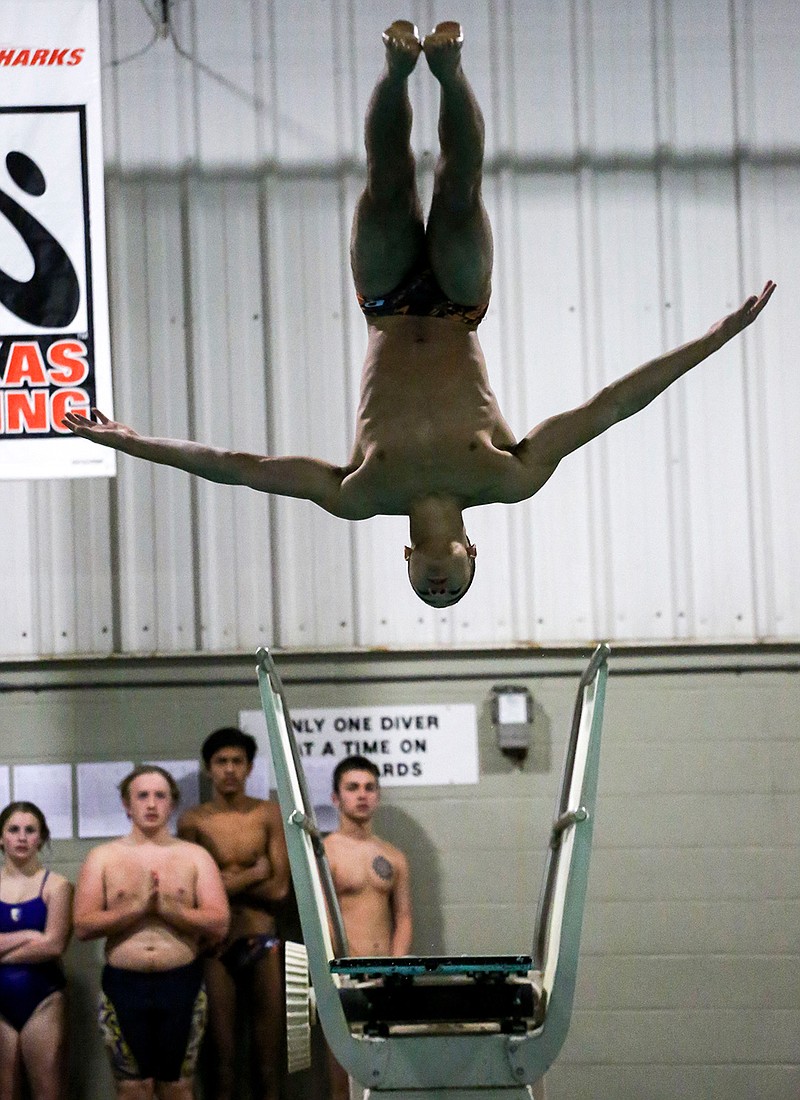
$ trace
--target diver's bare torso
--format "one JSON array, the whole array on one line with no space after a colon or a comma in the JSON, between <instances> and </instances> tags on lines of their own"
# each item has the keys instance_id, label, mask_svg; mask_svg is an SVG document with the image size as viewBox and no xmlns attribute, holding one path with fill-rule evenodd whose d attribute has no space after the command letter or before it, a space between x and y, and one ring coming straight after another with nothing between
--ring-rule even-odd
<instances>
[{"instance_id":1,"label":"diver's bare torso","mask_svg":"<svg viewBox=\"0 0 800 1100\"><path fill-rule=\"evenodd\" d=\"M411 316L394 316L370 320L368 348L364 366L353 453L341 485L342 511L353 518L378 514L407 514L410 502L423 496L440 493L456 495L464 507L492 502L516 500L515 490L522 468L514 452L516 440L500 411L488 381L485 362L476 332L457 320Z\"/></svg>"}]
</instances>

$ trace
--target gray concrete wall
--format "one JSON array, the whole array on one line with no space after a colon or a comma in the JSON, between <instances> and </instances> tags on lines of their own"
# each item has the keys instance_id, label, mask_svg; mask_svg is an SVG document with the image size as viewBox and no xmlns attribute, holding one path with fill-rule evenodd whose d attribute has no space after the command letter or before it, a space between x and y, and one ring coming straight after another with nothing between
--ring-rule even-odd
<instances>
[{"instance_id":1,"label":"gray concrete wall","mask_svg":"<svg viewBox=\"0 0 800 1100\"><path fill-rule=\"evenodd\" d=\"M800 699L797 650L730 650L611 654L593 859L572 1028L561 1057L547 1078L550 1100L670 1098L788 1100L800 1092L800 744L796 733ZM481 780L475 787L386 788L378 829L410 854L416 917L415 950L421 953L525 951L530 946L544 852L578 677L588 654L509 651L436 655L278 656L291 707L466 702L478 706ZM207 732L260 705L251 658L5 665L0 675L0 763L191 757ZM97 1100L111 1093L91 1016L100 960L98 945L71 945L67 960L72 992L74 1097ZM515 768L496 748L489 716L491 686L501 683L526 683L535 698L535 744L523 768ZM74 880L89 843L75 840L54 842L49 862Z\"/></svg>"}]
</instances>

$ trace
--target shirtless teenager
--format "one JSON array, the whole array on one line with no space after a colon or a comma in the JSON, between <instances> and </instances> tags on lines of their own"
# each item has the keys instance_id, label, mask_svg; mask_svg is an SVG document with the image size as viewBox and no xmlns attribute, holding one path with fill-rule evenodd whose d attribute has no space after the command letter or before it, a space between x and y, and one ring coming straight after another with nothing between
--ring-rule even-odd
<instances>
[{"instance_id":1,"label":"shirtless teenager","mask_svg":"<svg viewBox=\"0 0 800 1100\"><path fill-rule=\"evenodd\" d=\"M406 554L410 582L421 599L435 607L449 606L464 596L474 574L476 552L465 531L462 510L479 504L520 502L539 491L564 457L642 408L755 320L774 292L772 281L700 337L647 363L609 385L579 407L548 418L518 441L505 421L490 386L476 329L489 304L493 238L481 195L484 125L481 111L461 67L462 28L455 22L441 23L420 42L415 25L401 19L385 31L386 66L374 90L366 115L367 185L356 207L351 244L351 262L357 295L369 329L353 450L344 467L309 457L268 457L209 447L186 441L147 438L93 410L95 421L71 412L63 421L76 434L149 461L174 466L215 482L246 485L259 491L309 499L337 517L355 520L382 514L409 515L410 533ZM406 83L422 52L440 87L439 156L429 217L425 225L415 184L415 163L409 140L413 117Z\"/></svg>"},{"instance_id":2,"label":"shirtless teenager","mask_svg":"<svg viewBox=\"0 0 800 1100\"><path fill-rule=\"evenodd\" d=\"M116 1096L122 1100L142 1100L156 1096L163 1100L192 1100L194 1071L207 1013L200 951L207 945L221 941L227 932L230 911L219 871L210 856L199 846L173 837L168 829L169 817L180 796L172 775L157 766L144 765L134 769L120 784L120 793L132 826L130 834L93 849L84 863L77 884L74 909L75 933L80 940L106 937L106 965L103 971L99 1022L116 1080Z\"/></svg>"},{"instance_id":3,"label":"shirtless teenager","mask_svg":"<svg viewBox=\"0 0 800 1100\"><path fill-rule=\"evenodd\" d=\"M339 813L339 828L326 837L324 843L344 923L350 957L381 956L400 956L409 954L412 940L412 918L408 862L400 850L373 833L372 821L380 801L379 770L373 762L362 756L349 756L338 763L334 771L332 800ZM331 1081L331 1100L347 1100L349 1093L348 1076L330 1054L328 1062Z\"/></svg>"},{"instance_id":4,"label":"shirtless teenager","mask_svg":"<svg viewBox=\"0 0 800 1100\"><path fill-rule=\"evenodd\" d=\"M187 811L179 820L178 835L203 845L219 866L232 911L229 935L216 954L206 960L206 980L209 996L209 1034L213 1043L216 1074L216 1100L230 1100L235 1092L237 1041L237 999L240 1008L239 1025L249 1020L252 1056L258 1088L253 1100L277 1100L282 1075L284 1028L283 958L274 915L289 895L289 864L279 807L275 803L250 797L244 792L256 750L255 739L235 728L222 728L207 737L200 751L214 791L211 800Z\"/></svg>"}]
</instances>

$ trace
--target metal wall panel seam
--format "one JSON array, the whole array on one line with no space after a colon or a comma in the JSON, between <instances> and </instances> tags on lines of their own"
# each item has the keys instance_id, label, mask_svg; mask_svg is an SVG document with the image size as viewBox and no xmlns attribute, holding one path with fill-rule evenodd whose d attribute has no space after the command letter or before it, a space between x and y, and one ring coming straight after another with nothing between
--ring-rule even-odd
<instances>
[{"instance_id":1,"label":"metal wall panel seam","mask_svg":"<svg viewBox=\"0 0 800 1100\"><path fill-rule=\"evenodd\" d=\"M199 103L200 99L200 68L192 62L197 53L197 9L196 0L189 0L186 10L188 40L187 51L192 59L189 63L189 87L191 91L189 129L192 136L192 146L188 153L186 162L191 165L200 163L202 159L201 154L202 145Z\"/></svg>"},{"instance_id":2,"label":"metal wall panel seam","mask_svg":"<svg viewBox=\"0 0 800 1100\"><path fill-rule=\"evenodd\" d=\"M745 393L749 442L748 452L748 469L752 486L751 509L751 527L753 546L754 634L761 638L773 636L777 631L776 606L774 522L770 480L772 440L768 424L767 400L768 386L760 376L764 367L763 357L757 353L758 334L754 334L754 343L749 344L752 355L745 358L746 377L757 371L755 384L749 385ZM757 269L761 267L759 230L763 231L769 216L765 210L771 189L764 186L766 174L744 167L742 179L746 228L745 265L755 278ZM779 372L781 364L775 363L772 369Z\"/></svg>"},{"instance_id":3,"label":"metal wall panel seam","mask_svg":"<svg viewBox=\"0 0 800 1100\"><path fill-rule=\"evenodd\" d=\"M123 651L122 636L121 546L121 521L118 497L119 464L116 478L108 479L107 488L110 546L111 587L109 608L112 651L119 652ZM110 214L120 202L121 182L106 180L106 215L109 256L116 255L118 251L114 245L113 238L114 219ZM111 312L111 337L112 371L115 363L115 351L117 344L115 336L116 324L113 307L112 275L113 266L109 260L109 305Z\"/></svg>"},{"instance_id":4,"label":"metal wall panel seam","mask_svg":"<svg viewBox=\"0 0 800 1100\"><path fill-rule=\"evenodd\" d=\"M213 391L214 361L216 356L230 368L226 339L228 316L225 280L219 280L218 273L225 254L226 222L223 184L193 178L189 189L190 267L190 290L192 297L192 316L193 436L212 445L230 439L230 422L209 415L209 393ZM215 649L215 598L221 598L216 586L207 584L209 575L213 576L216 557L214 531L223 524L230 526L229 488L200 481L197 486L198 547L197 564L199 578L200 608L199 628L202 648ZM229 413L229 402L219 401L219 409ZM227 387L229 379L225 376L222 387Z\"/></svg>"},{"instance_id":5,"label":"metal wall panel seam","mask_svg":"<svg viewBox=\"0 0 800 1100\"><path fill-rule=\"evenodd\" d=\"M259 204L258 219L262 264L261 283L262 313L264 329L264 369L266 454L274 455L277 430L275 410L276 403L274 342L271 336L276 320L273 314L269 283L270 277L270 267L268 259L272 247L269 220L271 181L266 172L259 183ZM270 540L268 556L272 597L272 606L269 627L269 647L275 649L283 644L281 625L284 612L281 581L279 569L279 542L277 534L279 520L276 498L270 493L267 506Z\"/></svg>"},{"instance_id":6,"label":"metal wall panel seam","mask_svg":"<svg viewBox=\"0 0 800 1100\"><path fill-rule=\"evenodd\" d=\"M135 360L138 334L150 357L146 271L147 259L143 252L145 237L142 231L145 220L142 185L137 184L119 189L111 223L113 240L118 262L110 267L110 283L112 326L112 350L115 368L115 415L132 419L144 432L152 428L152 403L149 398L150 375L145 373L138 388L132 384L132 365ZM138 542L142 531L152 530L154 469L132 462L119 461L115 485L120 559L119 592L120 635L122 648L136 652L142 650L141 609L152 608L152 580L148 593L140 590L137 577L143 572L141 563L149 557L146 547L139 553Z\"/></svg>"},{"instance_id":7,"label":"metal wall panel seam","mask_svg":"<svg viewBox=\"0 0 800 1100\"><path fill-rule=\"evenodd\" d=\"M119 55L117 29L116 6L115 0L110 0L104 4L99 4L99 18L101 45L101 60L104 55L104 42L110 59L101 65L101 96L103 120L103 142L104 160L106 165L120 163L119 143L121 107L116 65L116 59Z\"/></svg>"},{"instance_id":8,"label":"metal wall panel seam","mask_svg":"<svg viewBox=\"0 0 800 1100\"><path fill-rule=\"evenodd\" d=\"M499 339L497 343L497 360L489 363L490 380L495 375L494 389L510 423L520 422L525 411L524 312L519 276L521 270L520 233L511 229L520 226L517 182L506 168L494 177L494 204L493 231L496 238L495 261ZM491 97L489 113L494 149L501 154L519 148L519 137L516 104L512 97L507 97L507 110L501 110L501 89L510 90L517 84L513 49L511 0L505 0L489 28L489 62ZM528 510L519 509L514 517L505 516L509 538L505 554L505 569L510 587L517 597L510 604L510 620L506 625L506 635L514 637L534 637L530 627L533 622L532 594L535 589L535 559L521 520ZM497 629L497 608L493 595L489 590L490 606L475 610L472 615L492 624L491 636ZM508 378L513 385L505 385Z\"/></svg>"},{"instance_id":9,"label":"metal wall panel seam","mask_svg":"<svg viewBox=\"0 0 800 1100\"><path fill-rule=\"evenodd\" d=\"M664 394L664 421L668 466L667 493L670 539L669 566L673 605L670 611L674 637L687 637L694 628L694 611L692 581L693 562L691 552L690 526L685 503L689 496L687 463L680 458L689 454L686 425L685 392L679 387ZM681 278L682 258L680 251L677 224L676 180L671 170L667 168L659 175L658 198L659 271L661 348L678 347L683 337Z\"/></svg>"},{"instance_id":10,"label":"metal wall panel seam","mask_svg":"<svg viewBox=\"0 0 800 1100\"><path fill-rule=\"evenodd\" d=\"M730 38L730 90L733 106L733 144L737 155L734 162L734 200L738 265L738 287L740 301L751 288L746 286L744 267L745 243L743 200L743 157L745 150L742 122L742 106L738 92L742 65L742 45L737 35L736 0L729 0ZM756 519L757 459L753 451L754 430L753 423L753 403L748 367L748 339L746 335L741 342L740 376L744 401L744 415L745 489L748 545L750 561L755 563L758 550L758 536ZM758 629L758 609L760 604L756 570L751 568L749 577L750 585L750 604L754 614L754 630Z\"/></svg>"},{"instance_id":11,"label":"metal wall panel seam","mask_svg":"<svg viewBox=\"0 0 800 1100\"><path fill-rule=\"evenodd\" d=\"M757 484L761 541L758 563L763 587L764 637L800 632L800 594L792 582L800 544L800 523L796 510L782 503L794 495L800 452L800 414L788 380L794 377L794 340L783 325L774 335L762 336L752 344L754 367L761 375L772 361L772 370L753 392L755 405L753 422L756 432L753 453L759 463ZM751 171L746 176L752 201L751 246L755 257L763 246L766 255L773 252L783 290L793 296L777 303L780 314L788 309L795 316L798 231L800 224L800 173L796 170ZM782 452L779 444L790 447Z\"/></svg>"},{"instance_id":12,"label":"metal wall panel seam","mask_svg":"<svg viewBox=\"0 0 800 1100\"><path fill-rule=\"evenodd\" d=\"M165 187L149 187L145 189L147 278L151 420L158 435L181 438L188 435L185 398L186 385L183 352L183 265L174 261L181 256L180 194L178 183ZM153 648L187 648L182 622L188 570L183 558L187 549L189 479L179 471L164 468L154 471L154 512L153 543L155 566L153 578ZM145 366L138 362L131 367L138 374Z\"/></svg>"},{"instance_id":13,"label":"metal wall panel seam","mask_svg":"<svg viewBox=\"0 0 800 1100\"><path fill-rule=\"evenodd\" d=\"M523 347L525 323L520 288L521 257L520 253L519 210L516 182L509 172L501 172L494 182L495 207L493 226L496 243L493 291L497 304L495 309L499 319L498 360L488 364L490 375L496 375L494 388L501 406L512 424L519 423L529 410L525 399L526 379ZM510 635L518 637L536 636L529 633L531 623L535 621L532 604L535 590L536 559L521 520L527 510L519 508L512 523L512 533L507 556L507 570L510 583L520 597L513 602ZM510 381L504 396L500 385ZM485 562L485 567L492 568L494 563ZM482 563L476 560L476 567L480 570Z\"/></svg>"},{"instance_id":14,"label":"metal wall panel seam","mask_svg":"<svg viewBox=\"0 0 800 1100\"><path fill-rule=\"evenodd\" d=\"M750 336L744 359L745 400L748 434L747 462L754 568L752 574L755 636L763 638L777 634L777 616L775 574L775 536L770 475L769 453L772 443L768 426L764 383L750 385L748 363L751 371L761 365L754 345L760 344L759 336ZM756 50L752 4L749 0L730 0L734 59L734 79L737 133L737 143L743 155L749 154L758 143L755 124ZM759 229L763 229L765 188L756 183L767 176L767 172L758 172L751 160L740 165L739 179L742 210L741 243L743 284L761 275L761 243ZM771 174L774 182L778 169L774 168Z\"/></svg>"},{"instance_id":15,"label":"metal wall panel seam","mask_svg":"<svg viewBox=\"0 0 800 1100\"><path fill-rule=\"evenodd\" d=\"M67 576L67 582L74 593L77 648L101 653L111 651L111 634L108 623L111 582L108 565L109 536L107 511L105 507L106 487L101 480L84 480L69 486L72 499L73 523L76 540L76 581Z\"/></svg>"},{"instance_id":16,"label":"metal wall panel seam","mask_svg":"<svg viewBox=\"0 0 800 1100\"><path fill-rule=\"evenodd\" d=\"M347 297L352 293L347 273L349 268L349 225L345 168L353 144L341 129L337 132L340 169L338 174L336 204L340 265L343 276L339 285L342 347L342 379L345 413L349 425L354 424L357 404L350 382L349 357L352 345ZM337 115L349 126L353 136L359 131L359 123L355 98L355 57L354 42L357 31L352 2L341 5L331 0L331 18L333 27L334 71L334 95L337 106ZM347 531L350 598L348 631L350 644L357 644L359 637L359 625L356 605L358 597L358 557L355 524L350 524ZM349 456L343 456L341 461L345 462Z\"/></svg>"},{"instance_id":17,"label":"metal wall panel seam","mask_svg":"<svg viewBox=\"0 0 800 1100\"><path fill-rule=\"evenodd\" d=\"M190 187L188 174L184 172L181 177L180 188L181 261L183 276L184 351L186 367L186 391L188 438L197 440L197 397L195 383L194 326L194 312L192 290L194 281L191 242ZM189 530L193 619L191 626L193 648L199 652L203 647L201 624L202 620L202 603L200 565L200 529L198 483L197 478L189 477Z\"/></svg>"},{"instance_id":18,"label":"metal wall panel seam","mask_svg":"<svg viewBox=\"0 0 800 1100\"><path fill-rule=\"evenodd\" d=\"M231 403L233 421L231 431L234 446L238 427L245 431L249 448L258 454L267 454L264 361L264 319L262 313L263 254L260 245L258 184L251 183L245 188L229 188L231 235L229 241L233 262L227 264L231 284L229 295L234 304L231 353L232 368L230 373L233 384ZM232 495L236 535L237 583L235 591L237 643L242 648L268 640L269 632L265 624L271 615L269 578L263 572L264 543L271 539L271 532L265 521L268 517L268 498L261 493L234 491Z\"/></svg>"},{"instance_id":19,"label":"metal wall panel seam","mask_svg":"<svg viewBox=\"0 0 800 1100\"><path fill-rule=\"evenodd\" d=\"M679 637L686 633L686 618L681 616L681 606L685 601L687 587L679 561L688 562L687 531L681 520L679 479L683 471L683 465L672 460L675 453L687 453L685 438L680 440L680 415L683 400L679 390L665 394L663 424L669 475L666 482L669 543L669 565L672 606L666 609L671 626L672 636ZM653 35L651 47L654 149L658 153L669 148L675 131L675 115L674 92L676 81L672 24L673 10L671 2L663 6L655 0L651 5ZM680 341L674 329L675 311L669 308L668 270L680 271L679 259L671 265L668 258L669 182L669 169L661 157L657 155L654 165L656 196L658 283L660 346L664 349L678 346Z\"/></svg>"},{"instance_id":20,"label":"metal wall panel seam","mask_svg":"<svg viewBox=\"0 0 800 1100\"><path fill-rule=\"evenodd\" d=\"M52 615L47 623L49 605L44 596L44 585L40 583L41 569L52 568L53 559L49 555L45 558L47 566L32 554L31 559L33 566L31 572L31 601L30 608L32 633L36 641L36 650L51 655L56 655L57 651L54 641ZM41 529L41 522L38 506L38 499L31 484L24 484L23 489L29 521L31 547L40 547L45 545L44 534Z\"/></svg>"},{"instance_id":21,"label":"metal wall panel seam","mask_svg":"<svg viewBox=\"0 0 800 1100\"><path fill-rule=\"evenodd\" d=\"M5 613L0 619L0 653L11 655L22 654L31 655L42 650L38 618L35 606L37 585L36 580L37 561L33 525L30 514L31 509L30 486L25 482L4 481L0 486L0 510L7 528L12 528L16 533L6 553L5 568L0 576L0 600L5 608Z\"/></svg>"},{"instance_id":22,"label":"metal wall panel seam","mask_svg":"<svg viewBox=\"0 0 800 1100\"><path fill-rule=\"evenodd\" d=\"M197 393L201 402L199 410L203 420L203 438L212 439L214 426L219 426L229 447L237 446L237 433L250 435L246 419L237 415L235 366L235 318L238 308L237 293L231 282L234 271L239 272L241 259L234 254L235 228L233 224L235 209L229 184L204 189L201 214L208 251L203 268L203 284L194 288L200 300L211 305L212 313L206 320L205 354L198 358ZM205 645L214 649L229 648L238 636L238 606L235 593L240 578L241 562L236 552L240 490L236 487L204 484L200 491L201 541L200 565Z\"/></svg>"},{"instance_id":23,"label":"metal wall panel seam","mask_svg":"<svg viewBox=\"0 0 800 1100\"><path fill-rule=\"evenodd\" d=\"M580 307L582 316L583 362L584 391L587 395L599 390L603 376L602 355L597 352L600 340L600 294L593 257L598 254L599 244L597 230L597 204L594 175L589 168L578 171L577 183ZM603 520L610 514L610 490L607 452L601 441L595 449L594 462L584 455L586 467L586 519L588 524L591 567L589 572L595 580L592 586L592 618L588 625L589 633L595 636L615 636L613 610L613 582L608 550L608 531Z\"/></svg>"},{"instance_id":24,"label":"metal wall panel seam","mask_svg":"<svg viewBox=\"0 0 800 1100\"><path fill-rule=\"evenodd\" d=\"M278 114L278 59L275 5L274 0L269 0L263 7L266 21L267 43L265 54L266 85L269 95L271 125L269 134L265 134L265 170L260 179L259 229L262 260L262 315L264 319L265 395L265 429L269 455L274 455L279 434L276 412L278 396L275 380L277 376L277 359L274 333L278 323L271 286L271 256L275 246L271 229L271 212L275 203L274 192L274 167L279 161L280 133ZM282 645L284 641L281 625L285 614L280 571L279 511L276 497L270 496L268 504L268 515L270 536L269 559L272 593L272 613L270 625L271 646ZM261 0L253 0L254 8L259 6Z\"/></svg>"}]
</instances>

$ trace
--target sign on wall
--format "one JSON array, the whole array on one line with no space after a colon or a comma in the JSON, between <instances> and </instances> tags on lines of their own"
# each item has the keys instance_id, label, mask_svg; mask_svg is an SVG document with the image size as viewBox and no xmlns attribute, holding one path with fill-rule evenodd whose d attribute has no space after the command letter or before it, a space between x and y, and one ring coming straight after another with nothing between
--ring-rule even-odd
<instances>
[{"instance_id":1,"label":"sign on wall","mask_svg":"<svg viewBox=\"0 0 800 1100\"><path fill-rule=\"evenodd\" d=\"M115 453L73 436L61 423L66 411L87 411L93 405L112 413L101 128L98 0L4 0L0 33L0 479L105 477L115 473Z\"/></svg>"},{"instance_id":2,"label":"sign on wall","mask_svg":"<svg viewBox=\"0 0 800 1100\"><path fill-rule=\"evenodd\" d=\"M293 709L291 717L311 796L322 830L335 827L329 812L333 770L338 761L347 755L364 755L380 768L382 786L421 786L477 783L479 778L477 720L476 706L469 704L453 704L310 709ZM239 720L241 728L256 738L260 753L269 760L270 753L263 711L240 711Z\"/></svg>"}]
</instances>

